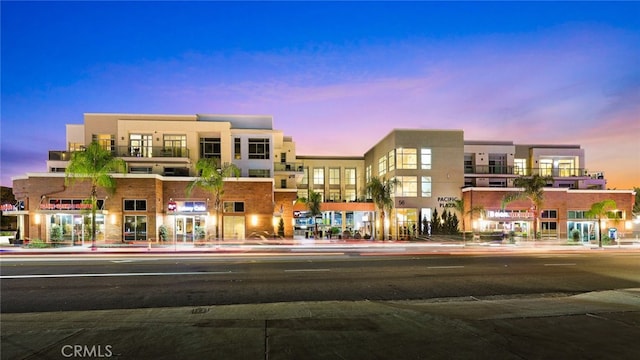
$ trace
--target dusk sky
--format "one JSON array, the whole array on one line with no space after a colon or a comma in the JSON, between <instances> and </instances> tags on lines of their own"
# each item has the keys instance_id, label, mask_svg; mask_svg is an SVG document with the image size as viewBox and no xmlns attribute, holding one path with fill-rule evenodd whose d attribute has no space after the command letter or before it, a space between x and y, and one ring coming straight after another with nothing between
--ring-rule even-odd
<instances>
[{"instance_id":1,"label":"dusk sky","mask_svg":"<svg viewBox=\"0 0 640 360\"><path fill-rule=\"evenodd\" d=\"M11 178L30 172L46 172L47 150L65 150L65 124L81 124L85 113L218 114L262 114L274 116L274 127L293 137L299 155L362 155L393 128L462 129L466 140L496 140L527 144L580 144L586 151L587 171L604 171L610 188L627 189L640 185L640 2L198 2L1 2L1 185L12 186Z\"/></svg>"}]
</instances>

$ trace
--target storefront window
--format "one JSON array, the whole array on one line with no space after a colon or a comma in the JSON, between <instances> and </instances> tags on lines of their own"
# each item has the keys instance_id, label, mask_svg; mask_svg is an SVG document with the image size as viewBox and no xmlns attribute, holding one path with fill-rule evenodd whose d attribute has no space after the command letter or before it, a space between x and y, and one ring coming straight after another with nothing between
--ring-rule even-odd
<instances>
[{"instance_id":1,"label":"storefront window","mask_svg":"<svg viewBox=\"0 0 640 360\"><path fill-rule=\"evenodd\" d=\"M125 215L124 218L124 241L138 241L147 240L147 216L139 215Z\"/></svg>"}]
</instances>

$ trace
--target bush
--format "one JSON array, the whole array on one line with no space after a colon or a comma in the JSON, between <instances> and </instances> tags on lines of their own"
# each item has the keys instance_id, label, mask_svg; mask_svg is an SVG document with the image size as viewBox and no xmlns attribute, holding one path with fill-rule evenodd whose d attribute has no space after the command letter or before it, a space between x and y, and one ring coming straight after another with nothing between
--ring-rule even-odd
<instances>
[{"instance_id":1,"label":"bush","mask_svg":"<svg viewBox=\"0 0 640 360\"><path fill-rule=\"evenodd\" d=\"M39 238L35 238L30 240L27 246L29 248L47 248L51 246Z\"/></svg>"},{"instance_id":2,"label":"bush","mask_svg":"<svg viewBox=\"0 0 640 360\"><path fill-rule=\"evenodd\" d=\"M573 229L571 232L571 239L574 241L579 241L580 239L580 231L577 229Z\"/></svg>"},{"instance_id":3,"label":"bush","mask_svg":"<svg viewBox=\"0 0 640 360\"><path fill-rule=\"evenodd\" d=\"M161 241L167 241L168 237L168 230L166 226L164 225L160 225L158 230L158 234L160 238Z\"/></svg>"},{"instance_id":4,"label":"bush","mask_svg":"<svg viewBox=\"0 0 640 360\"><path fill-rule=\"evenodd\" d=\"M56 224L51 225L50 234L51 241L56 242L61 241L63 236L63 231L61 226Z\"/></svg>"}]
</instances>

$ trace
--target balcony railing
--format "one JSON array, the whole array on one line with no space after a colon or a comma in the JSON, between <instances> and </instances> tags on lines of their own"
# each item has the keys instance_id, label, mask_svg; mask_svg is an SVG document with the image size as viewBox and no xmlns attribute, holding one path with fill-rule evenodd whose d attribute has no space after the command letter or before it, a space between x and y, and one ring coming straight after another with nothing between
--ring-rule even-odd
<instances>
[{"instance_id":1,"label":"balcony railing","mask_svg":"<svg viewBox=\"0 0 640 360\"><path fill-rule=\"evenodd\" d=\"M298 172L302 172L304 168L303 163L285 163L277 162L275 163L274 164L274 171L279 171Z\"/></svg>"},{"instance_id":2,"label":"balcony railing","mask_svg":"<svg viewBox=\"0 0 640 360\"><path fill-rule=\"evenodd\" d=\"M189 158L189 149L185 147L163 147L159 146L147 147L118 146L114 155L118 157L125 157L160 158L172 157L176 158Z\"/></svg>"},{"instance_id":3,"label":"balcony railing","mask_svg":"<svg viewBox=\"0 0 640 360\"><path fill-rule=\"evenodd\" d=\"M602 179L604 176L602 172L594 173L588 173L584 168L534 168L524 169L512 166L486 165L479 165L473 166L465 165L464 170L465 174L496 175L513 175L518 176L523 175L527 176L536 175L558 177L583 177L598 178Z\"/></svg>"},{"instance_id":4,"label":"balcony railing","mask_svg":"<svg viewBox=\"0 0 640 360\"><path fill-rule=\"evenodd\" d=\"M144 158L161 157L189 158L189 149L185 147L183 148L169 148L157 146L149 147L141 147L119 146L112 152L113 156L120 157L140 157ZM60 150L50 150L48 158L51 161L69 161L73 152Z\"/></svg>"}]
</instances>

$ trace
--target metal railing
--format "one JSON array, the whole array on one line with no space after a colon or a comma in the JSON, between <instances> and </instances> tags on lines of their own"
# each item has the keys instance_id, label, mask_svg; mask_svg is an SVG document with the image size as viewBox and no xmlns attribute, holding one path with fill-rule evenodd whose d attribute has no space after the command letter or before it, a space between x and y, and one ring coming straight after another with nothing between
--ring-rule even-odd
<instances>
[{"instance_id":1,"label":"metal railing","mask_svg":"<svg viewBox=\"0 0 640 360\"><path fill-rule=\"evenodd\" d=\"M303 163L291 163L287 162L283 163L279 162L275 162L274 165L274 171L282 171L299 172L303 172L304 168Z\"/></svg>"},{"instance_id":2,"label":"metal railing","mask_svg":"<svg viewBox=\"0 0 640 360\"><path fill-rule=\"evenodd\" d=\"M588 177L596 179L600 179L604 178L603 172L589 173L584 168L532 168L524 169L512 166L492 165L475 165L477 166L464 165L464 174L514 175L518 176L523 175L527 176L536 175L558 177Z\"/></svg>"},{"instance_id":3,"label":"metal railing","mask_svg":"<svg viewBox=\"0 0 640 360\"><path fill-rule=\"evenodd\" d=\"M118 157L141 157L145 158L160 157L166 157L189 158L189 149L185 147L179 148L176 147L170 148L158 146L145 147L117 146L115 150L112 151L113 156ZM48 160L55 161L69 161L71 158L72 151L54 150L50 150L48 156Z\"/></svg>"}]
</instances>

